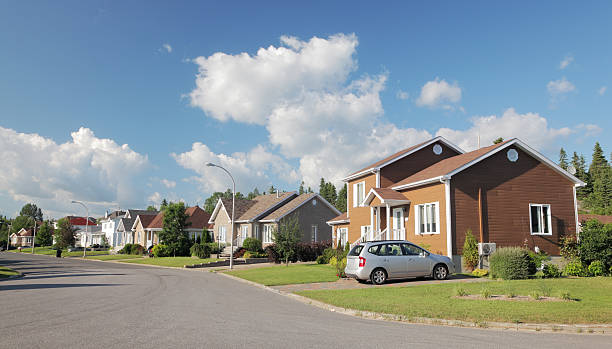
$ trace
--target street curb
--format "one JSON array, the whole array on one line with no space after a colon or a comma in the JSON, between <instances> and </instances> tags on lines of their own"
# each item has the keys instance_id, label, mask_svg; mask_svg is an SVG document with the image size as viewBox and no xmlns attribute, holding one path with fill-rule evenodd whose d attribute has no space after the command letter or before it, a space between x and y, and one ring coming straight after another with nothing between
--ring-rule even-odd
<instances>
[{"instance_id":1,"label":"street curb","mask_svg":"<svg viewBox=\"0 0 612 349\"><path fill-rule=\"evenodd\" d=\"M279 290L244 279L221 272L214 271L215 273L237 281L252 285L287 297L303 303L315 306L336 313L367 319L398 322L412 324L419 324L471 328L482 329L511 330L529 332L545 332L581 334L599 334L608 335L612 334L612 324L575 324L571 325L563 324L510 323L498 322L476 322L419 317L411 317L400 315L363 311L339 307L305 297L300 295Z\"/></svg>"}]
</instances>

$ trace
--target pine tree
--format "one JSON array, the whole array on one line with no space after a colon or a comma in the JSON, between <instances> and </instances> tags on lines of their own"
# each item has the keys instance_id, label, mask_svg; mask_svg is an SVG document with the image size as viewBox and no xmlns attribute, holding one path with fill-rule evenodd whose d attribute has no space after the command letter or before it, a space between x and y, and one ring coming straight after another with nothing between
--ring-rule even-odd
<instances>
[{"instance_id":1,"label":"pine tree","mask_svg":"<svg viewBox=\"0 0 612 349\"><path fill-rule=\"evenodd\" d=\"M562 148L561 147L559 154L559 165L562 169L567 170L568 168L567 155L566 151Z\"/></svg>"},{"instance_id":2,"label":"pine tree","mask_svg":"<svg viewBox=\"0 0 612 349\"><path fill-rule=\"evenodd\" d=\"M586 172L585 161L584 156L579 156L575 151L572 157L571 164L576 170L575 176L587 184L587 186L583 187L577 189L577 195L579 199L585 199L591 191L591 187L588 173Z\"/></svg>"},{"instance_id":3,"label":"pine tree","mask_svg":"<svg viewBox=\"0 0 612 349\"><path fill-rule=\"evenodd\" d=\"M589 168L589 174L594 182L604 171L602 170L608 169L609 165L604 155L603 156L603 151L599 143L600 142L596 142L594 147L591 164Z\"/></svg>"},{"instance_id":4,"label":"pine tree","mask_svg":"<svg viewBox=\"0 0 612 349\"><path fill-rule=\"evenodd\" d=\"M347 208L347 184L345 183L338 193L337 199L335 205L336 208L341 212L346 212Z\"/></svg>"},{"instance_id":5,"label":"pine tree","mask_svg":"<svg viewBox=\"0 0 612 349\"><path fill-rule=\"evenodd\" d=\"M319 188L319 195L320 195L324 198L326 198L327 194L327 189L326 183L324 179L325 178L321 178Z\"/></svg>"},{"instance_id":6,"label":"pine tree","mask_svg":"<svg viewBox=\"0 0 612 349\"><path fill-rule=\"evenodd\" d=\"M301 181L300 188L299 186L298 194L301 195L305 193L304 185L304 181Z\"/></svg>"},{"instance_id":7,"label":"pine tree","mask_svg":"<svg viewBox=\"0 0 612 349\"><path fill-rule=\"evenodd\" d=\"M36 235L36 244L40 245L41 246L49 246L52 244L54 231L52 224L48 221L45 221L40 228Z\"/></svg>"},{"instance_id":8,"label":"pine tree","mask_svg":"<svg viewBox=\"0 0 612 349\"><path fill-rule=\"evenodd\" d=\"M313 193L313 191L311 187L308 187L307 193Z\"/></svg>"},{"instance_id":9,"label":"pine tree","mask_svg":"<svg viewBox=\"0 0 612 349\"><path fill-rule=\"evenodd\" d=\"M325 197L326 200L333 205L336 202L337 198L337 194L335 186L330 182L326 183L326 185L327 189L326 190L327 197Z\"/></svg>"}]
</instances>

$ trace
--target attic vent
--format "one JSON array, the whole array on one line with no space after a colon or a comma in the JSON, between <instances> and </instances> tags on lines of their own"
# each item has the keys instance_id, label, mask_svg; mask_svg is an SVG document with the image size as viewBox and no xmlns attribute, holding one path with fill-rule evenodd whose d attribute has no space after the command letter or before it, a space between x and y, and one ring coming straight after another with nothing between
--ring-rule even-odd
<instances>
[{"instance_id":1,"label":"attic vent","mask_svg":"<svg viewBox=\"0 0 612 349\"><path fill-rule=\"evenodd\" d=\"M317 202L316 199L313 199L312 201L312 205L315 206L316 206Z\"/></svg>"},{"instance_id":2,"label":"attic vent","mask_svg":"<svg viewBox=\"0 0 612 349\"><path fill-rule=\"evenodd\" d=\"M508 160L512 162L516 162L518 159L518 152L514 149L510 149L509 151L508 149L507 156Z\"/></svg>"},{"instance_id":3,"label":"attic vent","mask_svg":"<svg viewBox=\"0 0 612 349\"><path fill-rule=\"evenodd\" d=\"M435 144L433 148L433 150L434 154L439 155L442 153L442 148L439 144Z\"/></svg>"}]
</instances>

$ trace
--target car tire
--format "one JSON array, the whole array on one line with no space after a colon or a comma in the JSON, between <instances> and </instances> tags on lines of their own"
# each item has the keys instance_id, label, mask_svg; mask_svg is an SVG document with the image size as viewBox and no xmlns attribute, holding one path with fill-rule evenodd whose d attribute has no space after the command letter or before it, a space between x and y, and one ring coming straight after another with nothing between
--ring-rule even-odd
<instances>
[{"instance_id":1,"label":"car tire","mask_svg":"<svg viewBox=\"0 0 612 349\"><path fill-rule=\"evenodd\" d=\"M373 270L370 276L370 279L373 285L380 285L384 284L387 278L387 274L385 270L381 268L376 268L378 269Z\"/></svg>"},{"instance_id":2,"label":"car tire","mask_svg":"<svg viewBox=\"0 0 612 349\"><path fill-rule=\"evenodd\" d=\"M448 278L448 273L449 275L448 268L443 264L437 264L434 268L432 274L433 278L436 280L443 280Z\"/></svg>"},{"instance_id":3,"label":"car tire","mask_svg":"<svg viewBox=\"0 0 612 349\"><path fill-rule=\"evenodd\" d=\"M368 280L356 279L358 283L363 284L367 283Z\"/></svg>"}]
</instances>

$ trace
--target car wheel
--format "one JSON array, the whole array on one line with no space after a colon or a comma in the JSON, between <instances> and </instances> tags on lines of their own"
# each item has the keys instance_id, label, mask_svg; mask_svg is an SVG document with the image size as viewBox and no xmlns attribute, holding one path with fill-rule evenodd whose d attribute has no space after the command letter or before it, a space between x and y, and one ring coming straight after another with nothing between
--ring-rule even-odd
<instances>
[{"instance_id":1,"label":"car wheel","mask_svg":"<svg viewBox=\"0 0 612 349\"><path fill-rule=\"evenodd\" d=\"M433 270L433 275L434 279L439 280L443 280L447 278L448 276L448 269L445 265L441 264L439 264L435 266Z\"/></svg>"},{"instance_id":2,"label":"car wheel","mask_svg":"<svg viewBox=\"0 0 612 349\"><path fill-rule=\"evenodd\" d=\"M364 284L367 283L368 280L356 279L358 283Z\"/></svg>"},{"instance_id":3,"label":"car wheel","mask_svg":"<svg viewBox=\"0 0 612 349\"><path fill-rule=\"evenodd\" d=\"M378 268L373 271L370 276L371 282L376 285L380 285L384 283L387 279L387 275L384 269Z\"/></svg>"}]
</instances>

